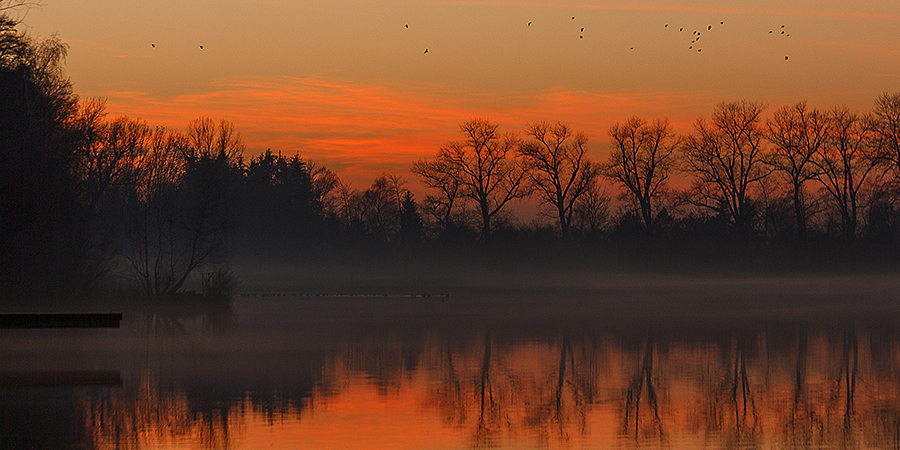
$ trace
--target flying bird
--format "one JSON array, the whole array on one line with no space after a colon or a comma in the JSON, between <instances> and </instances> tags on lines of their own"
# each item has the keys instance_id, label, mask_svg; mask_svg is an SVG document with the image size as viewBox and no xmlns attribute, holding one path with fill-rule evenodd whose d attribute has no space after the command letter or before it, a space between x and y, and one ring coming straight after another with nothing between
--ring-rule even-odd
<instances>
[{"instance_id":1,"label":"flying bird","mask_svg":"<svg viewBox=\"0 0 900 450\"><path fill-rule=\"evenodd\" d=\"M155 43L151 43L151 47L154 48L155 48Z\"/></svg>"},{"instance_id":2,"label":"flying bird","mask_svg":"<svg viewBox=\"0 0 900 450\"><path fill-rule=\"evenodd\" d=\"M724 25L724 21L723 21L719 23L721 24L719 25Z\"/></svg>"},{"instance_id":3,"label":"flying bird","mask_svg":"<svg viewBox=\"0 0 900 450\"><path fill-rule=\"evenodd\" d=\"M579 39L583 39L583 35L579 37L581 38Z\"/></svg>"},{"instance_id":4,"label":"flying bird","mask_svg":"<svg viewBox=\"0 0 900 450\"><path fill-rule=\"evenodd\" d=\"M582 27L581 30L582 33L584 31L584 27Z\"/></svg>"},{"instance_id":5,"label":"flying bird","mask_svg":"<svg viewBox=\"0 0 900 450\"><path fill-rule=\"evenodd\" d=\"M405 28L409 28L409 25L407 24L405 24Z\"/></svg>"},{"instance_id":6,"label":"flying bird","mask_svg":"<svg viewBox=\"0 0 900 450\"><path fill-rule=\"evenodd\" d=\"M788 56L785 56L785 60L788 60Z\"/></svg>"},{"instance_id":7,"label":"flying bird","mask_svg":"<svg viewBox=\"0 0 900 450\"><path fill-rule=\"evenodd\" d=\"M527 26L530 26L532 23L530 20L527 24Z\"/></svg>"},{"instance_id":8,"label":"flying bird","mask_svg":"<svg viewBox=\"0 0 900 450\"><path fill-rule=\"evenodd\" d=\"M572 16L571 20L574 20L575 18L575 16Z\"/></svg>"},{"instance_id":9,"label":"flying bird","mask_svg":"<svg viewBox=\"0 0 900 450\"><path fill-rule=\"evenodd\" d=\"M708 27L708 31L711 30L712 26L710 24Z\"/></svg>"},{"instance_id":10,"label":"flying bird","mask_svg":"<svg viewBox=\"0 0 900 450\"><path fill-rule=\"evenodd\" d=\"M682 32L683 31L683 27L679 29L679 32Z\"/></svg>"},{"instance_id":11,"label":"flying bird","mask_svg":"<svg viewBox=\"0 0 900 450\"><path fill-rule=\"evenodd\" d=\"M199 47L202 51L203 48L203 45L199 45Z\"/></svg>"},{"instance_id":12,"label":"flying bird","mask_svg":"<svg viewBox=\"0 0 900 450\"><path fill-rule=\"evenodd\" d=\"M426 48L423 53L423 54L427 54L428 53L428 49Z\"/></svg>"},{"instance_id":13,"label":"flying bird","mask_svg":"<svg viewBox=\"0 0 900 450\"><path fill-rule=\"evenodd\" d=\"M664 27L668 28L666 27L668 27L668 22L667 25L666 23Z\"/></svg>"}]
</instances>

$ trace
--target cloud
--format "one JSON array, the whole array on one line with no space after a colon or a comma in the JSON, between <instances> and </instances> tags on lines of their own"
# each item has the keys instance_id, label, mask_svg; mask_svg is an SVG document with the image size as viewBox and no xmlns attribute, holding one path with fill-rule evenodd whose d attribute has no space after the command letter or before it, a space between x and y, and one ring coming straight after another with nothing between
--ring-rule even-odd
<instances>
[{"instance_id":1,"label":"cloud","mask_svg":"<svg viewBox=\"0 0 900 450\"><path fill-rule=\"evenodd\" d=\"M123 91L106 94L109 114L143 117L152 125L181 128L194 118L205 116L232 121L242 133L251 157L267 149L288 154L298 153L359 182L369 181L384 172L405 174L414 160L431 157L441 145L460 138L459 124L473 117L482 117L494 121L507 131L520 131L528 122L540 120L562 121L587 134L594 143L604 142L609 125L633 115L652 117L671 116L677 124L680 116L692 120L698 110L712 108L713 100L705 93L621 92L599 93L558 89L531 95L491 94L466 89L423 85L377 85L319 77L243 77L221 81L208 92L159 99L145 92Z\"/></svg>"}]
</instances>

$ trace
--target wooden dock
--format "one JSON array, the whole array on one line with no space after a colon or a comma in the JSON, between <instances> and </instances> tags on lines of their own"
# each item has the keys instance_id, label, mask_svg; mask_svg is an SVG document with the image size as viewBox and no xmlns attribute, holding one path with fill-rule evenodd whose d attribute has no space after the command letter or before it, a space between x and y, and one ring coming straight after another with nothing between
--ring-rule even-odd
<instances>
[{"instance_id":1,"label":"wooden dock","mask_svg":"<svg viewBox=\"0 0 900 450\"><path fill-rule=\"evenodd\" d=\"M122 317L122 313L2 313L0 317L0 329L22 329L45 328L119 328Z\"/></svg>"}]
</instances>

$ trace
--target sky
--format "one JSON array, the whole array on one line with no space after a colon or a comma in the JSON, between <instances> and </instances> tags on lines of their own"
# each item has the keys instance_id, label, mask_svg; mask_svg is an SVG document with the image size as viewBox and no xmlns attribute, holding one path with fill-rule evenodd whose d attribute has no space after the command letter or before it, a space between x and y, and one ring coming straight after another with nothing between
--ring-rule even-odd
<instances>
[{"instance_id":1,"label":"sky","mask_svg":"<svg viewBox=\"0 0 900 450\"><path fill-rule=\"evenodd\" d=\"M326 166L357 188L365 188L381 173L399 174L412 183L411 162L433 157L441 145L462 138L458 124L475 117L499 123L502 130L521 133L528 123L541 120L562 122L588 135L590 156L602 161L609 150L607 129L633 115L648 119L668 118L678 132L689 132L696 118L708 117L718 102L744 99L767 103L767 114L782 106L805 100L815 107L845 106L866 112L879 94L900 92L900 3L896 0L705 0L581 1L455 0L222 0L131 2L107 0L44 0L25 14L19 28L36 37L56 34L70 46L65 67L79 96L105 98L109 114L144 118L151 125L183 127L192 119L205 116L232 121L241 132L250 157L268 149L302 156Z\"/></svg>"}]
</instances>

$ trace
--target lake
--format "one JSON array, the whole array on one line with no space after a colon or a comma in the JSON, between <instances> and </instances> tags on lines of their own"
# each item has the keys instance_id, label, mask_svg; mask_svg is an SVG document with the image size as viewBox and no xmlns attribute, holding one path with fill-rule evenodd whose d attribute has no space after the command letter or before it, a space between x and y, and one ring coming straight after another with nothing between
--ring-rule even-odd
<instances>
[{"instance_id":1,"label":"lake","mask_svg":"<svg viewBox=\"0 0 900 450\"><path fill-rule=\"evenodd\" d=\"M376 292L244 292L225 304L126 306L120 330L0 330L0 448L157 449L314 449L755 448L898 448L900 440L900 289L895 276L833 278L679 279L597 281L586 287L470 287L411 292L384 290Z\"/></svg>"}]
</instances>

